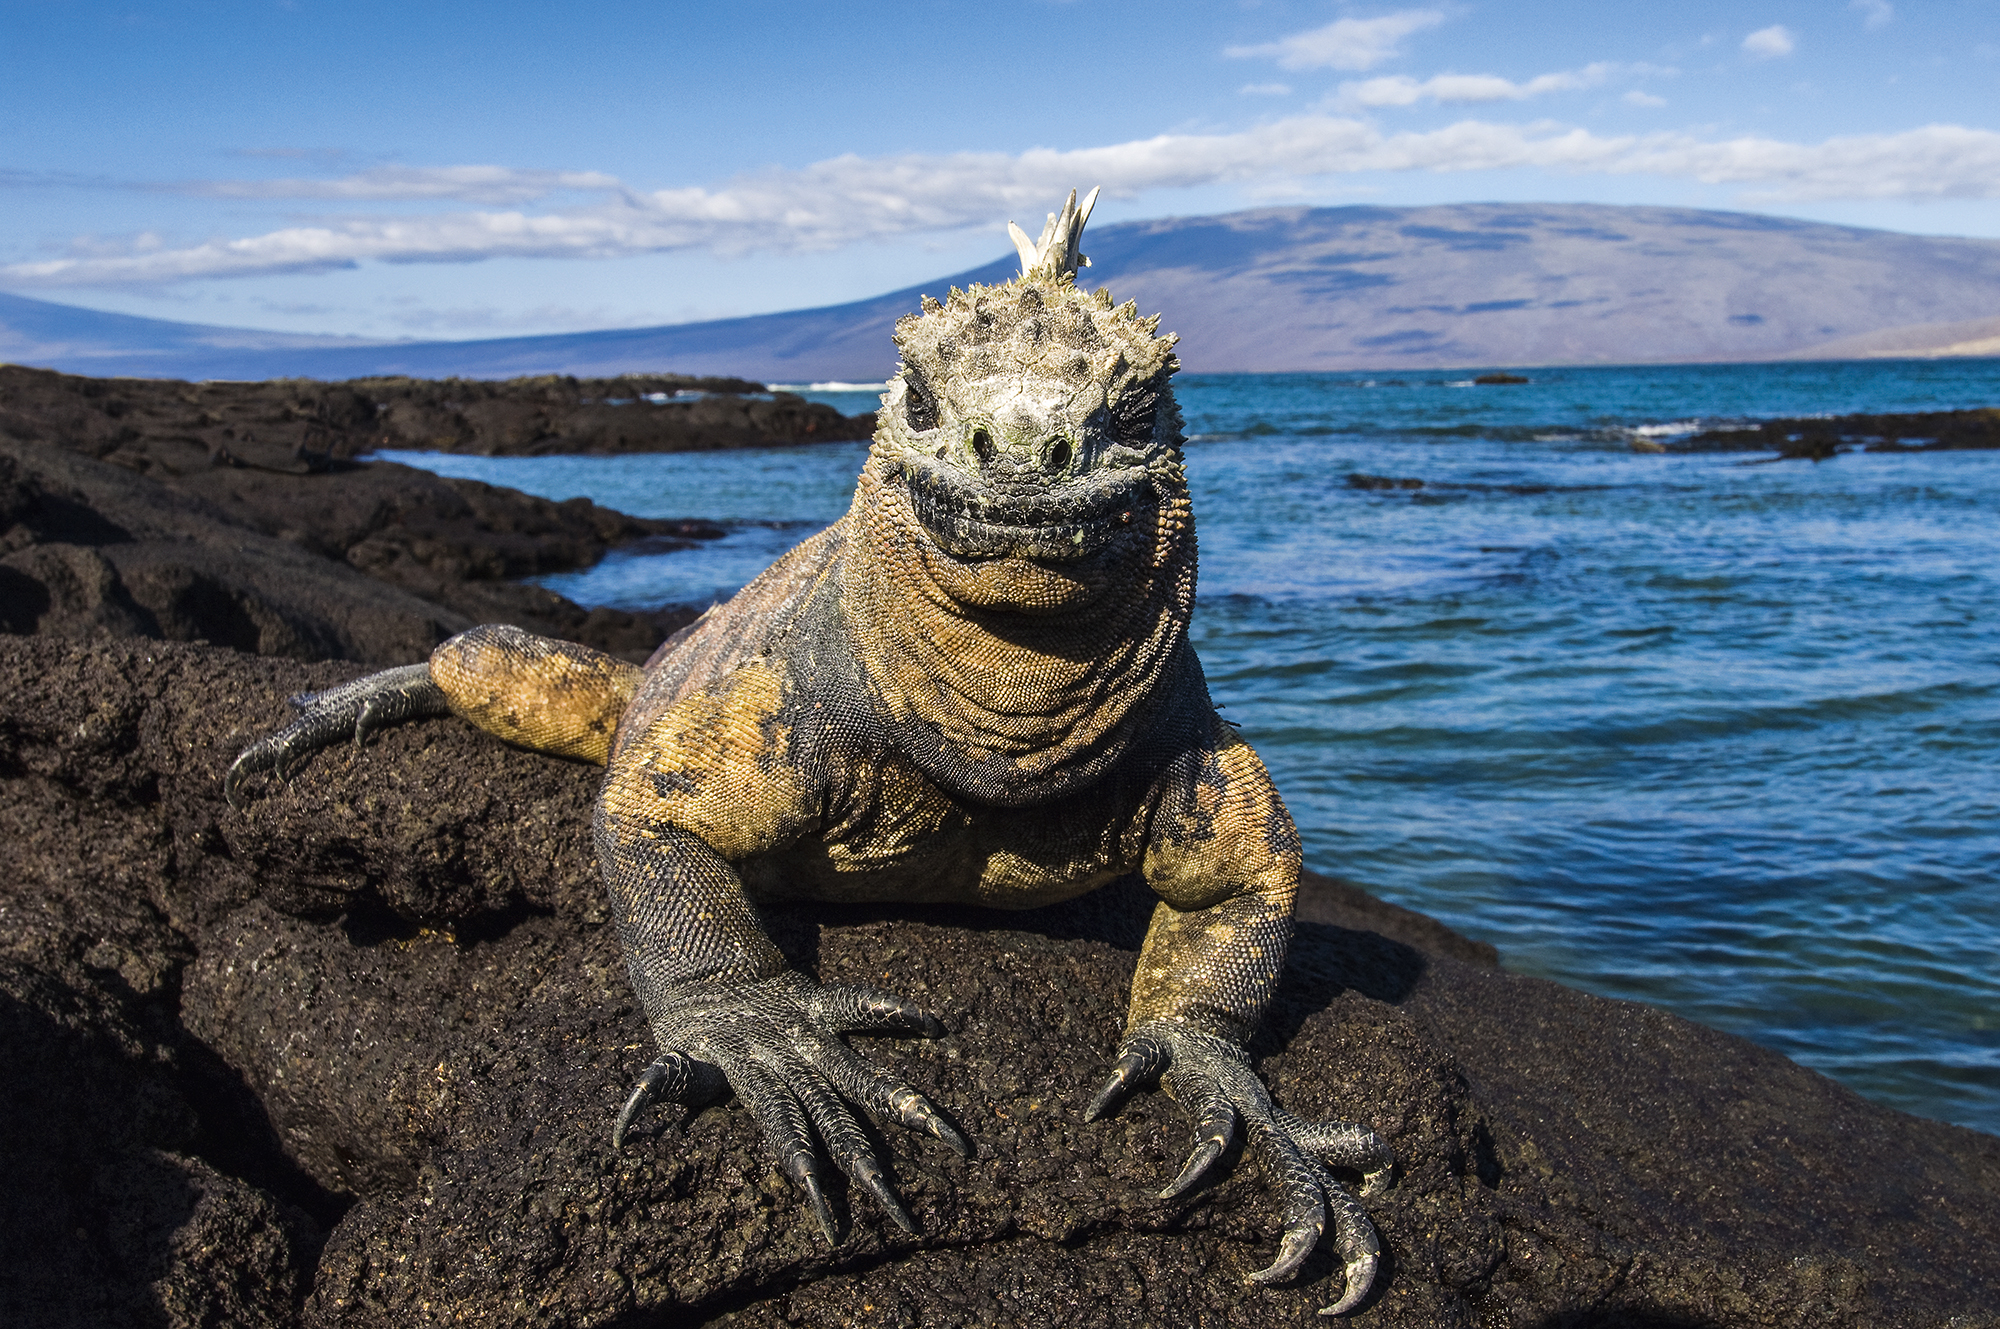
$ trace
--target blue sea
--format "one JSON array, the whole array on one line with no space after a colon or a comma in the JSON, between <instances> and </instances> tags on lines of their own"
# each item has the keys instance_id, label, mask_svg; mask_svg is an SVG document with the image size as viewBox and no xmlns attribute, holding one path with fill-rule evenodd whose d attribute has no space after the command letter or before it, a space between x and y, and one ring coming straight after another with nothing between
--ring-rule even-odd
<instances>
[{"instance_id":1,"label":"blue sea","mask_svg":"<svg viewBox=\"0 0 2000 1329\"><path fill-rule=\"evenodd\" d=\"M1822 463L1634 451L1705 425L1776 416L2000 406L2000 360L1534 370L1527 385L1477 386L1455 373L1186 376L1179 380L1201 543L1201 597L1194 633L1215 697L1263 754L1301 827L1308 863L1496 944L1508 969L1670 1009L1778 1050L1885 1104L2000 1134L2000 452L1840 456ZM844 512L864 444L715 454L499 459L403 453L393 459L559 498L581 495L637 515L716 518L732 534L699 551L626 553L544 584L586 605L647 606L724 598L783 550ZM1419 489L1359 490L1352 472L1423 480ZM849 411L874 408L872 393L811 392Z\"/></svg>"}]
</instances>

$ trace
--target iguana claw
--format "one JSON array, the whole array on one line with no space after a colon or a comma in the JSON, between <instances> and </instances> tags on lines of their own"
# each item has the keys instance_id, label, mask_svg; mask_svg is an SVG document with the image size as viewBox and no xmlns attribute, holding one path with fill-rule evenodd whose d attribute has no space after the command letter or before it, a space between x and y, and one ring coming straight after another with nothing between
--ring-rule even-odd
<instances>
[{"instance_id":1,"label":"iguana claw","mask_svg":"<svg viewBox=\"0 0 2000 1329\"><path fill-rule=\"evenodd\" d=\"M1343 1315L1367 1296L1379 1262L1380 1244L1372 1224L1359 1202L1329 1170L1328 1164L1363 1172L1363 1193L1373 1193L1386 1182L1393 1160L1387 1145L1366 1128L1343 1122L1309 1122L1276 1105L1238 1046L1221 1038L1158 1021L1129 1032L1110 1079L1085 1111L1090 1121L1155 1077L1197 1122L1194 1146L1179 1174L1159 1197L1170 1200L1193 1189L1233 1140L1239 1119L1246 1124L1271 1181L1284 1191L1283 1232L1274 1263L1247 1276L1247 1281L1270 1285L1292 1276L1315 1248L1329 1224L1346 1273L1343 1295L1322 1315Z\"/></svg>"},{"instance_id":2,"label":"iguana claw","mask_svg":"<svg viewBox=\"0 0 2000 1329\"><path fill-rule=\"evenodd\" d=\"M1181 1172L1169 1186L1158 1195L1160 1199L1172 1199L1192 1188L1233 1140L1237 1121L1237 1111L1224 1095L1211 1089L1203 1101L1184 1103L1189 1112L1197 1114L1196 1143Z\"/></svg>"},{"instance_id":3,"label":"iguana claw","mask_svg":"<svg viewBox=\"0 0 2000 1329\"><path fill-rule=\"evenodd\" d=\"M1169 1063L1169 1053L1165 1044L1143 1034L1136 1034L1128 1038L1108 1080L1085 1109L1084 1120L1089 1123L1107 1114L1137 1088L1156 1079Z\"/></svg>"},{"instance_id":4,"label":"iguana claw","mask_svg":"<svg viewBox=\"0 0 2000 1329\"><path fill-rule=\"evenodd\" d=\"M655 1061L643 1072L615 1122L612 1137L613 1150L620 1148L633 1121L654 1101L665 1101L694 1106L720 1097L727 1088L713 1068L699 1063L679 1052L669 1052Z\"/></svg>"},{"instance_id":5,"label":"iguana claw","mask_svg":"<svg viewBox=\"0 0 2000 1329\"><path fill-rule=\"evenodd\" d=\"M853 1108L857 1105L926 1133L968 1158L973 1151L962 1135L917 1091L887 1076L849 1049L839 1036L844 1033L943 1034L942 1025L918 1007L862 986L823 986L792 972L749 984L690 984L653 1010L655 1032L668 1050L644 1071L613 1128L613 1148L622 1144L634 1119L652 1101L708 1102L725 1084L752 1113L783 1173L801 1189L828 1243L839 1244L842 1232L827 1197L821 1149L907 1233L921 1230L898 1197Z\"/></svg>"}]
</instances>

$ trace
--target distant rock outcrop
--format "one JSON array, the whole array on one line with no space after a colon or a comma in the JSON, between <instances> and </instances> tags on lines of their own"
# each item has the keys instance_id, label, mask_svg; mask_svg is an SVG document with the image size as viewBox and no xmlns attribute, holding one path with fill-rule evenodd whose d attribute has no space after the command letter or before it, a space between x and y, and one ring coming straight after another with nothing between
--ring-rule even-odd
<instances>
[{"instance_id":1,"label":"distant rock outcrop","mask_svg":"<svg viewBox=\"0 0 2000 1329\"><path fill-rule=\"evenodd\" d=\"M1711 428L1662 443L1654 450L1679 453L1771 451L1780 459L1827 460L1844 450L1863 450L1875 453L1942 452L2000 450L2000 407L1977 410L1776 418L1730 428Z\"/></svg>"},{"instance_id":2,"label":"distant rock outcrop","mask_svg":"<svg viewBox=\"0 0 2000 1329\"><path fill-rule=\"evenodd\" d=\"M591 380L554 375L503 381L390 377L327 383L304 379L204 382L127 378L109 380L0 364L0 429L19 437L23 422L100 457L148 447L176 472L197 464L200 451L215 465L305 474L380 449L428 450L489 455L611 455L642 452L677 452L867 439L873 433L872 415L844 416L831 407L736 378L657 374ZM195 453L170 457L176 444Z\"/></svg>"},{"instance_id":3,"label":"distant rock outcrop","mask_svg":"<svg viewBox=\"0 0 2000 1329\"><path fill-rule=\"evenodd\" d=\"M1085 281L1163 315L1188 370L1249 372L1725 361L1947 354L2000 355L2000 241L1902 234L1765 216L1691 209L1570 204L1471 204L1424 207L1285 208L1106 225L1093 230ZM555 373L595 376L656 372L748 374L770 382L882 381L896 365L889 329L927 293L1009 277L1018 264L1014 257L852 304L693 324L467 342L307 345L310 339L137 320L0 295L0 357L85 372L243 378L305 375L340 379L387 374L486 378Z\"/></svg>"}]
</instances>

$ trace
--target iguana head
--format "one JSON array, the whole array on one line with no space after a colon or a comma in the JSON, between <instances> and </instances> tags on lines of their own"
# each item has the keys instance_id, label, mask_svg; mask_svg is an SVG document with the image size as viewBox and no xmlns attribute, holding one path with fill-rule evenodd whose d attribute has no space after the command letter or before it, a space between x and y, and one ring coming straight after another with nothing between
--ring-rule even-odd
<instances>
[{"instance_id":1,"label":"iguana head","mask_svg":"<svg viewBox=\"0 0 2000 1329\"><path fill-rule=\"evenodd\" d=\"M1162 681L1194 666L1184 645L1194 601L1197 548L1181 456L1181 418L1169 386L1175 338L1157 333L1157 321L1076 288L1077 244L1090 202L1078 209L1074 194L1033 245L1015 229L1025 268L1018 279L930 300L895 328L903 366L885 394L872 449L850 512L841 588L852 645L908 755L947 790L1004 806L1043 802L1098 779L1132 743Z\"/></svg>"},{"instance_id":2,"label":"iguana head","mask_svg":"<svg viewBox=\"0 0 2000 1329\"><path fill-rule=\"evenodd\" d=\"M1026 559L1045 564L1090 559L1111 545L1144 540L1143 513L1157 504L1160 484L1180 486L1180 416L1168 382L1177 365L1173 336L1158 336L1158 318L1142 319L1132 303L1115 308L1107 291L1088 294L1075 286L1081 232L1096 194L1078 207L1074 192L1035 244L1009 223L1024 262L1021 276L1002 285L952 289L944 302L925 296L922 313L899 320L894 336L903 361L882 402L873 455L883 480L904 486L914 518L943 553L963 560Z\"/></svg>"}]
</instances>

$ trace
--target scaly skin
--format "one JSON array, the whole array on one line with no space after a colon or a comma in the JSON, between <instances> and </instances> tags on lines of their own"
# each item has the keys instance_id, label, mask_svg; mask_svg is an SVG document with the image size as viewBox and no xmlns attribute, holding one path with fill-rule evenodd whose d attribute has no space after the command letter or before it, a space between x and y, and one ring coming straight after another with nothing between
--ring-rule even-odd
<instances>
[{"instance_id":1,"label":"scaly skin","mask_svg":"<svg viewBox=\"0 0 2000 1329\"><path fill-rule=\"evenodd\" d=\"M1330 1225L1347 1273L1339 1314L1367 1295L1379 1249L1369 1218L1327 1165L1386 1176L1389 1150L1363 1127L1305 1122L1274 1104L1243 1053L1284 966L1300 864L1299 837L1260 760L1215 712L1187 637L1197 557L1171 376L1178 366L1156 323L1074 287L1082 220L1074 196L1035 245L1019 234L1024 276L998 287L956 291L896 326L903 365L887 394L850 513L661 647L643 671L587 649L489 625L444 643L425 669L394 670L303 700L302 716L237 759L227 791L257 770L291 771L314 748L377 724L449 711L520 746L608 764L593 833L632 979L662 1049L616 1122L614 1145L650 1101L702 1102L729 1090L755 1114L780 1165L803 1189L830 1241L838 1234L823 1188L825 1155L913 1231L855 1114L863 1106L969 1153L965 1141L924 1097L856 1055L842 1033L940 1031L932 1017L886 992L824 985L791 970L757 923L758 900L956 902L1022 909L1075 897L1137 870L1160 898L1138 961L1125 1039L1086 1120L1157 1080L1196 1120L1194 1151L1164 1196L1192 1188L1242 1125L1285 1201L1279 1257L1253 1281L1289 1278Z\"/></svg>"}]
</instances>

